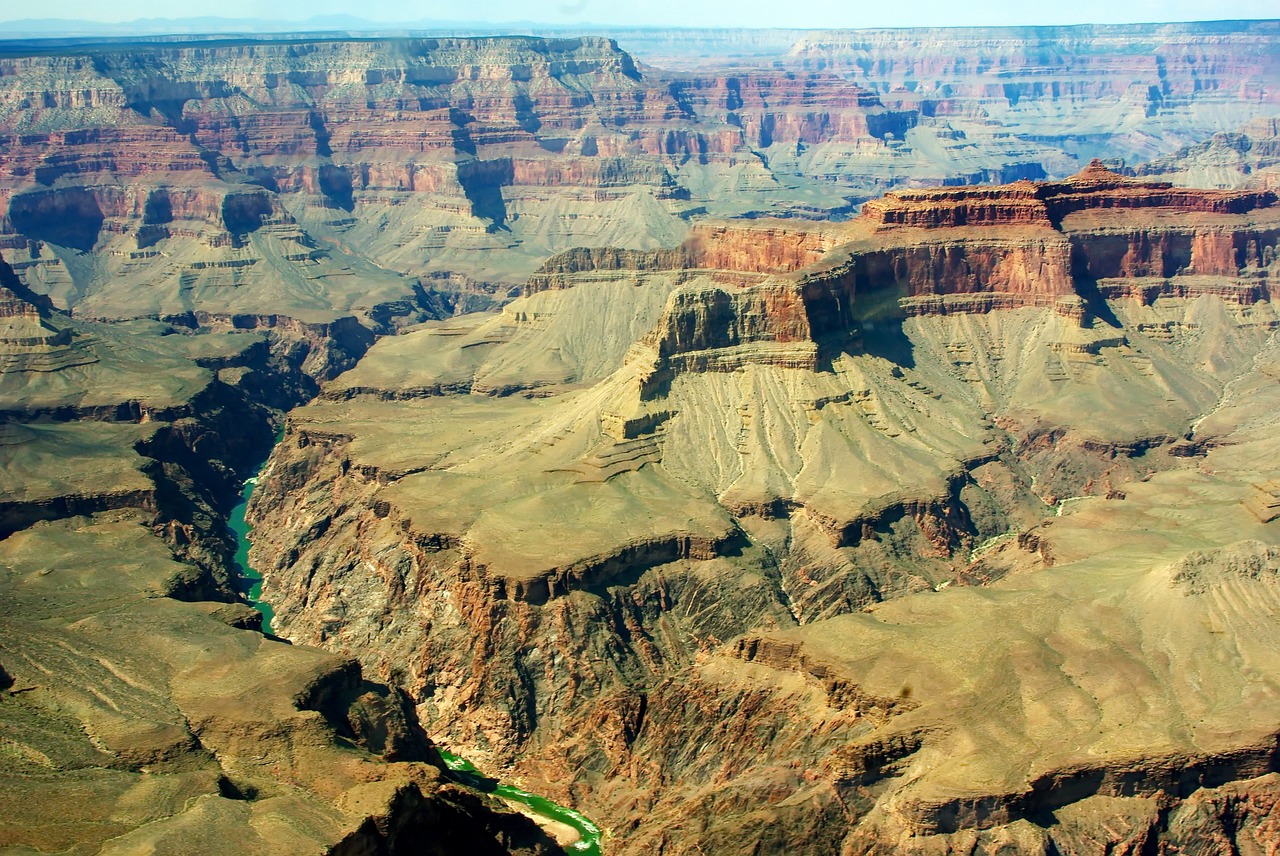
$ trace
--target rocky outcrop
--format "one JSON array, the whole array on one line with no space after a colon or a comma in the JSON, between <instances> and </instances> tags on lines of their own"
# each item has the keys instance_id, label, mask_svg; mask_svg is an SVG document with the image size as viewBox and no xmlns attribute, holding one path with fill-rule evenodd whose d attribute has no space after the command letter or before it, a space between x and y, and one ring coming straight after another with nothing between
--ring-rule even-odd
<instances>
[{"instance_id":1,"label":"rocky outcrop","mask_svg":"<svg viewBox=\"0 0 1280 856\"><path fill-rule=\"evenodd\" d=\"M685 246L671 250L642 251L619 248L574 248L549 258L530 278L524 289L524 294L531 295L549 290L569 288L581 280L580 273L604 276L623 271L681 271L691 267L691 257Z\"/></svg>"},{"instance_id":2,"label":"rocky outcrop","mask_svg":"<svg viewBox=\"0 0 1280 856\"><path fill-rule=\"evenodd\" d=\"M1019 182L1009 186L897 192L864 206L863 215L879 225L933 228L1004 225L1059 226L1065 218L1080 211L1165 209L1181 213L1244 214L1276 204L1275 195L1263 190L1209 190L1175 187L1172 183L1133 179L1116 174L1096 159L1078 174L1059 182Z\"/></svg>"},{"instance_id":3,"label":"rocky outcrop","mask_svg":"<svg viewBox=\"0 0 1280 856\"><path fill-rule=\"evenodd\" d=\"M585 274L600 276L623 271L688 271L692 269L712 271L718 280L736 284L746 284L773 273L787 273L812 265L821 259L837 240L838 230L819 226L808 227L776 221L739 221L732 223L699 224L693 227L687 240L677 248L643 251L612 247L572 249L549 258L530 278L525 288L525 294L535 294L550 289L570 287Z\"/></svg>"},{"instance_id":4,"label":"rocky outcrop","mask_svg":"<svg viewBox=\"0 0 1280 856\"><path fill-rule=\"evenodd\" d=\"M684 280L703 270L718 284L688 285L672 294L663 319L647 340L660 359L657 370L734 370L752 361L813 368L821 345L854 337L863 319L982 312L1026 306L1049 307L1081 326L1090 326L1097 298L1136 297L1149 304L1158 297L1214 294L1245 306L1270 297L1277 286L1275 266L1280 217L1275 195L1266 191L1201 191L1119 176L1097 162L1065 182L1020 182L1006 186L895 192L865 207L859 218L844 226L800 230L769 224L701 226L679 251L646 253L611 250L578 250L554 258L530 281L531 294L627 269L652 272L684 265Z\"/></svg>"},{"instance_id":5,"label":"rocky outcrop","mask_svg":"<svg viewBox=\"0 0 1280 856\"><path fill-rule=\"evenodd\" d=\"M821 259L837 240L830 232L819 227L807 229L801 226L757 221L749 224L719 224L694 227L686 244L692 267L750 274L788 273L812 265Z\"/></svg>"},{"instance_id":6,"label":"rocky outcrop","mask_svg":"<svg viewBox=\"0 0 1280 856\"><path fill-rule=\"evenodd\" d=\"M901 191L879 200L871 200L862 207L862 216L879 225L927 228L947 228L969 226L1013 225L1051 226L1051 219L1042 194L1036 184L1027 181L999 187L978 186L943 190Z\"/></svg>"},{"instance_id":7,"label":"rocky outcrop","mask_svg":"<svg viewBox=\"0 0 1280 856\"><path fill-rule=\"evenodd\" d=\"M1274 98L1273 33L1261 24L1096 30L803 33L789 55L673 74L643 67L611 39L506 37L417 39L86 44L51 53L16 51L5 59L0 90L0 237L24 281L62 306L109 318L208 312L342 313L406 299L419 278L455 272L469 294L504 294L524 281L547 256L583 244L645 250L680 244L691 221L709 215L827 217L892 187L1055 178L1076 170L1080 153L1145 157L1241 124ZM64 250L100 253L113 261L91 273L60 258ZM807 264L814 248L775 248L774 266ZM379 297L351 282L376 270L383 281ZM1069 137L1043 131L1048 116ZM318 292L297 284L323 279L328 287ZM670 37L635 33L638 45ZM1115 135L1118 114L1132 134Z\"/></svg>"},{"instance_id":8,"label":"rocky outcrop","mask_svg":"<svg viewBox=\"0 0 1280 856\"><path fill-rule=\"evenodd\" d=\"M491 318L437 325L380 343L321 400L295 411L253 498L254 554L283 634L358 655L372 674L408 689L432 728L610 824L624 853L690 843L711 848L731 832L751 848L805 852L913 850L974 835L1042 848L1143 823L1153 840L1174 840L1171 828L1143 814L1150 799L1171 810L1218 787L1266 780L1276 731L1260 708L1214 684L1249 731L1186 733L1176 713L1156 736L1131 730L1123 691L1079 683L1096 656L1137 657L1185 603L1161 588L1189 538L1202 549L1260 526L1233 486L1214 507L1214 523L1110 554L1151 520L1183 520L1202 494L1169 486L1200 478L1213 442L1187 431L1241 385L1266 354L1274 317L1263 256L1232 271L1220 236L1268 245L1277 211L1266 194L1172 193L1169 184L1125 179L1097 168L1063 182L894 194L852 222L795 230L774 222L706 226L676 251L578 249L550 259L524 295ZM1067 718L1083 749L1062 749L1060 717L1037 706L1040 691L1098 713ZM1196 265L1150 266L1183 242L1200 245ZM1112 648L1069 628L1109 621L1117 615ZM1131 258L1112 270L1104 241L1120 234ZM1270 437L1258 423L1223 414L1223 425ZM1108 510L1139 529L1105 535ZM1161 644L1190 652L1203 642L1181 633ZM1271 585L1269 574L1220 580L1220 585ZM1158 663L1153 687L1183 679ZM588 340L609 337L607 356Z\"/></svg>"},{"instance_id":9,"label":"rocky outcrop","mask_svg":"<svg viewBox=\"0 0 1280 856\"><path fill-rule=\"evenodd\" d=\"M0 371L48 372L96 362L97 358L87 347L83 337L77 338L69 324L58 322L47 298L33 293L20 281L6 261L0 255Z\"/></svg>"}]
</instances>

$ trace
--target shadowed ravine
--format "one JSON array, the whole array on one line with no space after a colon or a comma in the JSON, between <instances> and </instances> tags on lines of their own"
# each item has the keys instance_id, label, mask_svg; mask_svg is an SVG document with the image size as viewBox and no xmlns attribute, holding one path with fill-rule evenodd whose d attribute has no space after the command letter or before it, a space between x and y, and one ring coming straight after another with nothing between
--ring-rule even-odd
<instances>
[{"instance_id":1,"label":"shadowed ravine","mask_svg":"<svg viewBox=\"0 0 1280 856\"><path fill-rule=\"evenodd\" d=\"M521 804L538 816L574 829L580 838L568 846L573 852L591 856L598 856L602 853L600 828L579 812L508 784L502 784L483 774L466 759L441 749L441 755L457 779L463 783L492 794L508 802ZM257 473L244 482L240 501L229 514L228 525L238 538L235 559L237 575L235 587L262 616L262 632L271 635L274 615L271 605L261 599L263 576L249 564L250 535L253 527L246 521L247 504L258 482Z\"/></svg>"}]
</instances>

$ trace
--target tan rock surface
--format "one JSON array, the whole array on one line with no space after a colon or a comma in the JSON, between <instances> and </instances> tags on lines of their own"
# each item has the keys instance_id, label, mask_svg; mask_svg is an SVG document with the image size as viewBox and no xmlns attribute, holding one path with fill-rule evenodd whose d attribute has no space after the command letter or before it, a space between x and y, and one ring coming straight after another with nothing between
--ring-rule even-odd
<instances>
[{"instance_id":1,"label":"tan rock surface","mask_svg":"<svg viewBox=\"0 0 1280 856\"><path fill-rule=\"evenodd\" d=\"M1218 788L1273 799L1271 688L1276 537L1256 514L1255 486L1271 480L1275 345L1270 269L1245 252L1236 271L1168 270L1153 293L1148 267L1125 267L1096 285L1088 272L1118 257L1094 244L1125 228L1125 245L1176 254L1215 234L1234 247L1273 235L1270 196L1178 192L1093 169L1067 183L1011 187L1014 197L1074 211L1033 224L997 214L978 224L936 217L914 226L884 223L883 210L971 204L1000 212L998 191L947 190L890 197L856 221L824 233L836 245L823 260L791 272L770 270L772 255L684 248L687 269L663 253L566 253L543 268L556 284L510 303L499 317L431 327L380 343L320 401L294 411L250 510L264 537L253 547L284 634L358 655L372 671L412 688L426 718L455 742L605 819L621 852L790 848L797 852L936 852L1007 845L1019 852L1224 833L1232 841L1267 835L1264 818L1240 815ZM564 374L576 387L544 384L543 355L574 341L575 315L587 312L612 343L610 360ZM911 257L957 245L983 264L968 281ZM666 303L646 334L622 321L646 288L666 289ZM495 390L476 381L496 364L528 384ZM1027 264L1026 247L1062 247L1054 264ZM1028 275L993 281L988 271L1016 267ZM1125 214L1094 214L1119 197Z\"/></svg>"},{"instance_id":2,"label":"tan rock surface","mask_svg":"<svg viewBox=\"0 0 1280 856\"><path fill-rule=\"evenodd\" d=\"M325 652L293 646L223 624L202 605L165 598L171 579L185 573L134 512L121 513L38 524L0 542L3 655L14 682L0 701L0 848L45 852L166 853L248 852L315 853L343 841L357 842L366 817L388 813L401 793L424 794L439 818L424 822L438 837L481 846L485 832L454 807L438 763L424 747L393 764L344 736L346 708L360 687L359 668ZM422 813L401 812L403 823L423 825ZM523 842L536 849L537 836L525 829ZM496 815L490 835L504 835ZM510 844L521 847L517 823Z\"/></svg>"},{"instance_id":3,"label":"tan rock surface","mask_svg":"<svg viewBox=\"0 0 1280 856\"><path fill-rule=\"evenodd\" d=\"M428 835L437 853L485 847L502 852L561 852L532 823L450 780L437 753L399 692L363 679L356 662L261 634L262 617L236 596L229 581L231 544L224 517L247 469L271 443L273 411L248 396L287 397L289 364L275 365L261 334L184 334L156 322L114 327L71 319L25 289L0 259L0 306L11 325L0 340L0 387L6 398L0 433L0 742L0 851L19 853L330 853L397 852ZM48 359L65 346L85 359Z\"/></svg>"}]
</instances>

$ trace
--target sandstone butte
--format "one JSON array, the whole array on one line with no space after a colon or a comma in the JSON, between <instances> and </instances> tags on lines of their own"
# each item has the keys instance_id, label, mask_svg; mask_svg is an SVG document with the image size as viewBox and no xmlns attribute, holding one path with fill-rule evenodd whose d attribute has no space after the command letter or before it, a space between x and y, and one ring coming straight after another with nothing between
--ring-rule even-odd
<instances>
[{"instance_id":1,"label":"sandstone butte","mask_svg":"<svg viewBox=\"0 0 1280 856\"><path fill-rule=\"evenodd\" d=\"M431 323L385 340L290 417L250 505L255 557L284 635L355 655L378 678L409 690L433 734L584 810L610 829L609 852L1070 852L1265 848L1276 840L1275 600L1280 593L1275 335L1280 205L1269 190L1202 191L1116 175L1096 162L1065 181L892 192L847 223L744 222L702 225L676 250L581 249L551 257L503 311Z\"/></svg>"},{"instance_id":2,"label":"sandstone butte","mask_svg":"<svg viewBox=\"0 0 1280 856\"><path fill-rule=\"evenodd\" d=\"M641 42L683 70L659 72L606 38L360 39L0 47L0 765L0 850L19 853L554 853L563 848L526 818L445 773L433 739L599 820L612 852L1265 852L1276 843L1277 454L1275 22L1206 25L796 34L729 70L699 65L668 35ZM252 507L255 558L279 617L272 637L234 589L227 512L283 427ZM1151 160L1128 179L1095 165L1067 176L1080 153Z\"/></svg>"}]
</instances>

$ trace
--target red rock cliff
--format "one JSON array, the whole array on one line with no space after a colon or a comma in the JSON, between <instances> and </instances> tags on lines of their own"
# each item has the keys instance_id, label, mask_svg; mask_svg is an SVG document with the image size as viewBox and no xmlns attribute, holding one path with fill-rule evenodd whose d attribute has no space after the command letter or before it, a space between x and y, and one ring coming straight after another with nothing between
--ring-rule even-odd
<instances>
[{"instance_id":1,"label":"red rock cliff","mask_svg":"<svg viewBox=\"0 0 1280 856\"><path fill-rule=\"evenodd\" d=\"M1120 177L1096 163L1066 181L894 192L867 206L856 221L823 229L767 223L705 225L680 249L653 253L579 250L556 257L531 284L531 289L572 286L575 276L595 270L681 270L686 279L700 274L716 283L691 285L673 294L660 324L648 339L668 366L680 370L730 370L748 361L810 365L817 351L794 346L851 334L866 304L884 305L879 295L897 297L899 313L934 314L1040 305L1084 321L1087 298L1099 287L1106 298L1211 293L1242 303L1268 298L1280 282L1273 269L1280 239L1280 208L1273 193L1262 191L1203 191Z\"/></svg>"}]
</instances>

